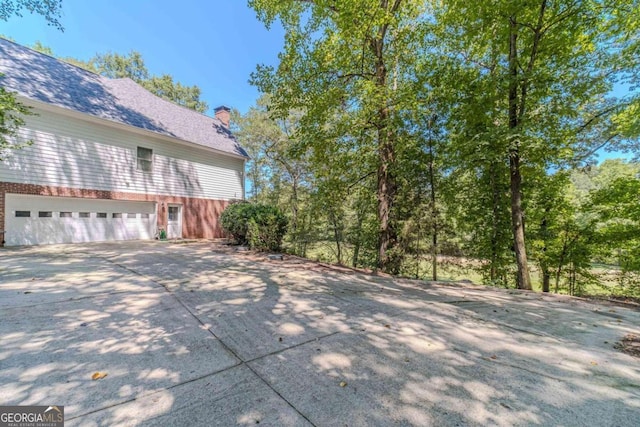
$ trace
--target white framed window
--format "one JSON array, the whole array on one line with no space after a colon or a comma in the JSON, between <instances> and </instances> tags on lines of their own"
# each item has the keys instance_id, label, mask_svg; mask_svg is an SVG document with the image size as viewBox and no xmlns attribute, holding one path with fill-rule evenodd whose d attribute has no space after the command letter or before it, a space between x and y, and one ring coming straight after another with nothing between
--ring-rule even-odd
<instances>
[{"instance_id":1,"label":"white framed window","mask_svg":"<svg viewBox=\"0 0 640 427\"><path fill-rule=\"evenodd\" d=\"M15 211L15 217L29 217L31 216L31 212L29 211Z\"/></svg>"},{"instance_id":2,"label":"white framed window","mask_svg":"<svg viewBox=\"0 0 640 427\"><path fill-rule=\"evenodd\" d=\"M107 217L107 213L105 212L100 212L96 213L96 218L101 218L106 219Z\"/></svg>"},{"instance_id":3,"label":"white framed window","mask_svg":"<svg viewBox=\"0 0 640 427\"><path fill-rule=\"evenodd\" d=\"M179 208L178 206L169 206L168 209L168 220L171 221L176 221L178 220Z\"/></svg>"},{"instance_id":4,"label":"white framed window","mask_svg":"<svg viewBox=\"0 0 640 427\"><path fill-rule=\"evenodd\" d=\"M71 218L72 216L72 212L60 212L59 217L62 218Z\"/></svg>"},{"instance_id":5,"label":"white framed window","mask_svg":"<svg viewBox=\"0 0 640 427\"><path fill-rule=\"evenodd\" d=\"M90 218L90 213L88 212L79 212L79 218Z\"/></svg>"},{"instance_id":6,"label":"white framed window","mask_svg":"<svg viewBox=\"0 0 640 427\"><path fill-rule=\"evenodd\" d=\"M144 172L152 172L153 166L153 150L148 148L137 146L137 170Z\"/></svg>"}]
</instances>

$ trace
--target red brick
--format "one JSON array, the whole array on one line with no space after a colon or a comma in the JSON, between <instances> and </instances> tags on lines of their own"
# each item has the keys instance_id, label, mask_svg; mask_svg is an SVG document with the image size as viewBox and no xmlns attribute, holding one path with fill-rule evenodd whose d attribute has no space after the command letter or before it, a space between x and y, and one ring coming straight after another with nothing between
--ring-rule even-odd
<instances>
[{"instance_id":1,"label":"red brick","mask_svg":"<svg viewBox=\"0 0 640 427\"><path fill-rule=\"evenodd\" d=\"M20 194L65 197L77 197L89 199L121 200L126 201L149 201L158 203L158 227L167 227L167 204L177 204L182 205L182 237L187 238L215 238L222 237L222 232L219 223L219 217L224 208L228 205L228 201L208 199L120 192L115 192L102 190L84 189L4 182L0 182L0 221L1 229L5 230L5 194Z\"/></svg>"}]
</instances>

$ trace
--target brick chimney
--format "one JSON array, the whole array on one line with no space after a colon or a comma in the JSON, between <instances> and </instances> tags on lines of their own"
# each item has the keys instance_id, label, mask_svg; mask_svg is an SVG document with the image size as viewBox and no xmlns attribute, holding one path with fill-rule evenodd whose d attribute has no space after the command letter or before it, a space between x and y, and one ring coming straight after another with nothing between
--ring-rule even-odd
<instances>
[{"instance_id":1,"label":"brick chimney","mask_svg":"<svg viewBox=\"0 0 640 427\"><path fill-rule=\"evenodd\" d=\"M223 125L227 128L229 128L230 124L230 113L231 109L228 107L223 105L214 109L215 113L215 117L221 121Z\"/></svg>"}]
</instances>

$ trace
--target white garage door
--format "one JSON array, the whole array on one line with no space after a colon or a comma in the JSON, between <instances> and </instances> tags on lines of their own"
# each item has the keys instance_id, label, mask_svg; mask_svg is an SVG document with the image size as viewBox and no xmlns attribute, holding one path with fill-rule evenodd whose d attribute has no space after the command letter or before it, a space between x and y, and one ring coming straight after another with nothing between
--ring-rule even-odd
<instances>
[{"instance_id":1,"label":"white garage door","mask_svg":"<svg viewBox=\"0 0 640 427\"><path fill-rule=\"evenodd\" d=\"M139 202L40 196L33 196L6 194L5 205L5 246L85 242L142 239L150 239L154 237L156 220L156 204L152 202Z\"/></svg>"}]
</instances>

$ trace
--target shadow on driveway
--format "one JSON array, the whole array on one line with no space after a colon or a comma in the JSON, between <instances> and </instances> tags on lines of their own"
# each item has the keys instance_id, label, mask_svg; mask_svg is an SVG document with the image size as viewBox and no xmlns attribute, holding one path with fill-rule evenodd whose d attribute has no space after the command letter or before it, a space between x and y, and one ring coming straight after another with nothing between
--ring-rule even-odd
<instances>
[{"instance_id":1,"label":"shadow on driveway","mask_svg":"<svg viewBox=\"0 0 640 427\"><path fill-rule=\"evenodd\" d=\"M388 278L338 270L294 258L277 261L249 253L232 253L209 243L175 244L155 242L131 242L0 249L0 405L64 405L68 425L352 425L602 425L635 426L640 418L640 360L615 350L613 345L627 334L639 332L640 313L631 309L592 304L573 298L459 285L449 285ZM93 372L107 372L105 379L91 381Z\"/></svg>"}]
</instances>

